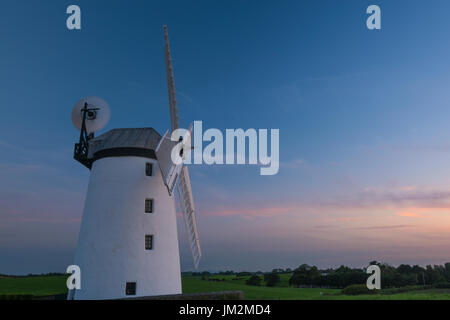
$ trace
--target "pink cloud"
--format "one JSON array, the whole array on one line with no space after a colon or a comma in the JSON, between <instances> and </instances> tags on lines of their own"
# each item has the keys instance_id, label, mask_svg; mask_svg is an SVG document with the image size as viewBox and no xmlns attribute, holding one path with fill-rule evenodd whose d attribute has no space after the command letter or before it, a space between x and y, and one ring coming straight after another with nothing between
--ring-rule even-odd
<instances>
[{"instance_id":1,"label":"pink cloud","mask_svg":"<svg viewBox=\"0 0 450 320\"><path fill-rule=\"evenodd\" d=\"M286 206L288 207L276 207L254 208L242 208L220 209L216 211L208 213L211 215L228 216L240 215L238 216L262 216L269 217L284 213L291 212L300 208L294 207Z\"/></svg>"},{"instance_id":2,"label":"pink cloud","mask_svg":"<svg viewBox=\"0 0 450 320\"><path fill-rule=\"evenodd\" d=\"M422 218L425 217L421 214L416 213L412 212L399 212L395 213L397 216L406 217L418 218Z\"/></svg>"}]
</instances>

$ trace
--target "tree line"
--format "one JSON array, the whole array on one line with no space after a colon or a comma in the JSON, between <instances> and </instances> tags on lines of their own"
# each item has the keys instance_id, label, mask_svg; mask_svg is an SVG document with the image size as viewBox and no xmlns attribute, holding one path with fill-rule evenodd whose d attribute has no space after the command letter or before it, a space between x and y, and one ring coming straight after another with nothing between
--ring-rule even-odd
<instances>
[{"instance_id":1,"label":"tree line","mask_svg":"<svg viewBox=\"0 0 450 320\"><path fill-rule=\"evenodd\" d=\"M366 268L351 268L343 265L335 269L320 269L315 266L311 266L307 264L303 264L295 269L274 269L270 272L245 272L221 271L213 275L234 275L238 278L242 277L246 277L246 284L259 286L264 284L267 286L277 286L281 281L279 274L290 274L289 282L289 286L298 287L344 288L350 285L359 284L365 284L369 276L366 272ZM425 268L418 265L401 264L397 268L388 264L372 261L368 265L378 265L381 270L381 282L382 288L396 288L408 286L425 285L434 285L442 283L450 283L450 262L443 265L427 265ZM212 274L208 272L188 273L194 276L196 275L206 279Z\"/></svg>"},{"instance_id":2,"label":"tree line","mask_svg":"<svg viewBox=\"0 0 450 320\"><path fill-rule=\"evenodd\" d=\"M388 288L418 285L432 285L446 282L450 282L450 262L443 265L428 265L424 268L418 265L410 266L412 265L402 264L396 268L385 263L380 263L376 261L372 261L369 265L379 265L381 272L381 282L382 288ZM317 267L304 264L294 270L289 281L290 286L302 287L306 286L317 287L342 288L355 284L365 284L369 275L366 272L366 268L361 269L342 266L336 269L319 270Z\"/></svg>"}]
</instances>

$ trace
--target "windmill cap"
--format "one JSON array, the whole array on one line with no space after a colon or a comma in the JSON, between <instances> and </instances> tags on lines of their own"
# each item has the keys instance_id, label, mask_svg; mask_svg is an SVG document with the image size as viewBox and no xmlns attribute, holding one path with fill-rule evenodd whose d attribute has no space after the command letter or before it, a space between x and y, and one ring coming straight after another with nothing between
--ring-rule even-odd
<instances>
[{"instance_id":1,"label":"windmill cap","mask_svg":"<svg viewBox=\"0 0 450 320\"><path fill-rule=\"evenodd\" d=\"M113 129L104 133L96 138L89 141L89 153L88 158L95 159L96 155L106 150L117 149L125 150L127 149L132 150L139 149L149 151L153 154L162 136L153 128L150 127L146 128L125 128Z\"/></svg>"}]
</instances>

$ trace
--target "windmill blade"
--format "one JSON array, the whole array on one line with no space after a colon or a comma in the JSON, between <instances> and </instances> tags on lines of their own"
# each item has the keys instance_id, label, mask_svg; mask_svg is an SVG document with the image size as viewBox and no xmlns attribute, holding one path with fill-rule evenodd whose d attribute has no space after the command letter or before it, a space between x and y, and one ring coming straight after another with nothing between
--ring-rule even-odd
<instances>
[{"instance_id":1,"label":"windmill blade","mask_svg":"<svg viewBox=\"0 0 450 320\"><path fill-rule=\"evenodd\" d=\"M166 25L164 25L165 49L165 54L166 70L168 90L171 121L171 127L172 131L173 131L179 128L178 110L177 106L175 85L171 54L170 51L170 47L168 35L168 30Z\"/></svg>"},{"instance_id":2,"label":"windmill blade","mask_svg":"<svg viewBox=\"0 0 450 320\"><path fill-rule=\"evenodd\" d=\"M189 174L187 167L184 165L178 178L178 188L177 186L181 210L182 210L191 251L194 261L194 267L197 269L201 256L201 252L194 205ZM165 52L165 56L167 80L169 99L171 122L171 126L172 132L180 127L179 123L177 103L173 69L167 26L164 24Z\"/></svg>"},{"instance_id":3,"label":"windmill blade","mask_svg":"<svg viewBox=\"0 0 450 320\"><path fill-rule=\"evenodd\" d=\"M195 211L188 169L185 165L181 172L179 179L178 191L180 206L181 207L185 223L188 240L193 258L195 270L197 268L202 255L201 250L198 231L196 219L195 215Z\"/></svg>"},{"instance_id":4,"label":"windmill blade","mask_svg":"<svg viewBox=\"0 0 450 320\"><path fill-rule=\"evenodd\" d=\"M169 195L172 195L173 190L177 183L178 179L181 174L181 171L183 167L183 163L177 164L173 163L171 157L171 153L173 149L178 142L171 141L168 129L159 142L155 151L163 179L164 183L168 190Z\"/></svg>"}]
</instances>

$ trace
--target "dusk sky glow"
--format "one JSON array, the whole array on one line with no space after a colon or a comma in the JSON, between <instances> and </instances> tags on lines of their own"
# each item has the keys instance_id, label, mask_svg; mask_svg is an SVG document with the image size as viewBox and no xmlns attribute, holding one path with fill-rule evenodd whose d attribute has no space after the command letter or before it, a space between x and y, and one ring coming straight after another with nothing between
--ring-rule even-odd
<instances>
[{"instance_id":1,"label":"dusk sky glow","mask_svg":"<svg viewBox=\"0 0 450 320\"><path fill-rule=\"evenodd\" d=\"M83 30L67 31L65 9L74 1L31 1L15 0L0 3L0 110L0 274L63 272L73 261L90 172L73 159L73 146L80 133L72 126L70 115L73 105L82 97L94 95L104 98L111 106L111 120L103 132L115 128L153 127L162 135L170 126L163 47L163 23L168 25L173 59L181 126L186 127L195 120L202 120L204 128L255 128L280 129L280 170L276 176L260 176L258 166L190 165L190 170L203 255L199 270L270 270L274 268L294 268L303 263L313 264L323 268L344 265L362 267L374 259L392 264L441 264L450 261L450 81L449 2L444 0L428 1L329 1L75 1L82 8ZM382 31L369 31L365 26L367 5L375 3L382 7L383 25ZM182 271L194 269L180 215L178 225Z\"/></svg>"}]
</instances>

